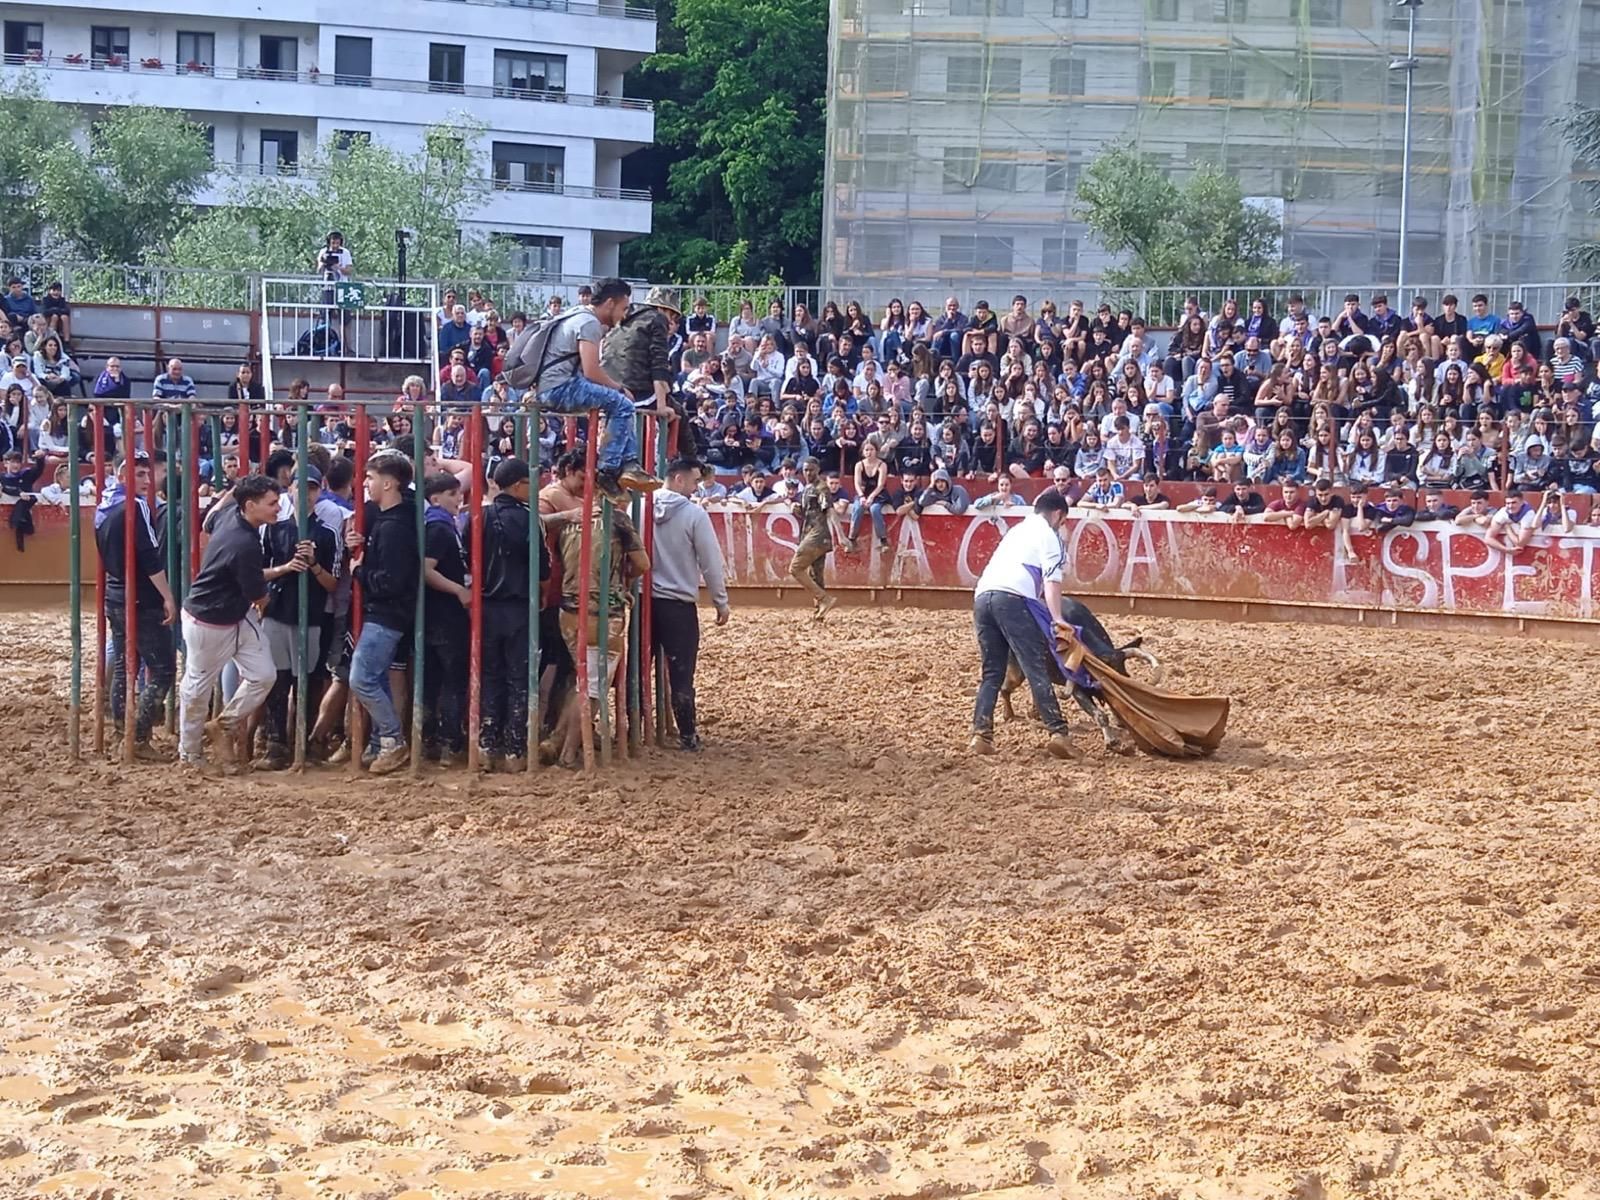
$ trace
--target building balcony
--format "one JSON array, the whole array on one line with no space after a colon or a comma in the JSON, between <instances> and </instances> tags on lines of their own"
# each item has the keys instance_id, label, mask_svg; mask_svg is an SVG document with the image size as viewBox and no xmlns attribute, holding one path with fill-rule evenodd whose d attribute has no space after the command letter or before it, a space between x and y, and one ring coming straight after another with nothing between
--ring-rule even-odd
<instances>
[{"instance_id":1,"label":"building balcony","mask_svg":"<svg viewBox=\"0 0 1600 1200\"><path fill-rule=\"evenodd\" d=\"M654 50L656 12L649 6L620 0L392 0L383 9L380 29L434 35L445 29L466 36L493 38L518 37L559 44L592 46L648 54ZM317 26L338 20L338 13L316 0L280 0L269 12L254 4L237 6L226 3L210 10L218 20L269 20L273 22ZM112 5L103 0L50 0L50 11L81 13L86 26L110 11L127 16L192 15L194 7L170 0L122 0Z\"/></svg>"},{"instance_id":2,"label":"building balcony","mask_svg":"<svg viewBox=\"0 0 1600 1200\"><path fill-rule=\"evenodd\" d=\"M140 102L195 111L287 114L316 119L391 122L396 118L395 92L477 100L472 113L492 130L530 130L579 138L600 137L641 146L653 143L653 107L650 100L478 84L446 84L421 80L342 75L317 70L281 71L192 63L177 64L151 58L115 63L75 54L24 59L6 56L5 75L39 72L46 95L55 101L100 106ZM239 82L274 85L269 88L238 88Z\"/></svg>"},{"instance_id":3,"label":"building balcony","mask_svg":"<svg viewBox=\"0 0 1600 1200\"><path fill-rule=\"evenodd\" d=\"M646 189L629 189L565 183L536 183L489 179L470 180L469 188L480 197L478 206L464 218L471 222L510 232L520 227L541 228L578 228L633 235L650 233L652 194ZM288 186L310 181L314 175L291 164L261 164L242 162L218 162L208 187L195 198L202 204L225 204L229 199L228 191L237 180L261 177L279 178Z\"/></svg>"}]
</instances>

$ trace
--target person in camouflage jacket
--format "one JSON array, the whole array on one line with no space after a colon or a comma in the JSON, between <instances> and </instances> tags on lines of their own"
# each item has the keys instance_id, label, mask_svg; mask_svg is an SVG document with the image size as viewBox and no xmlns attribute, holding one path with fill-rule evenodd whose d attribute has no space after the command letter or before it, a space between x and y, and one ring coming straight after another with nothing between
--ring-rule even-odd
<instances>
[{"instance_id":1,"label":"person in camouflage jacket","mask_svg":"<svg viewBox=\"0 0 1600 1200\"><path fill-rule=\"evenodd\" d=\"M654 412L672 421L680 415L672 401L673 374L670 367L668 350L675 329L682 318L676 291L657 287L650 290L644 304L631 304L626 314L604 337L601 347L601 365L638 400L653 393L656 403Z\"/></svg>"}]
</instances>

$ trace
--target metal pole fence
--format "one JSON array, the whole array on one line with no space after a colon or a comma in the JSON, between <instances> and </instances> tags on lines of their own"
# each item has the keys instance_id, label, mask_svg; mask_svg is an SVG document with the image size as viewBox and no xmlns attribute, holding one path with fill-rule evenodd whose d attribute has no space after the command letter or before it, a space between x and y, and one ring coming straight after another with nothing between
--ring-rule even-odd
<instances>
[{"instance_id":1,"label":"metal pole fence","mask_svg":"<svg viewBox=\"0 0 1600 1200\"><path fill-rule=\"evenodd\" d=\"M529 654L527 668L527 771L533 772L541 762L539 750L543 719L540 691L542 584L540 577L540 562L544 539L540 514L540 442L541 414L536 402L524 420L517 422L516 429L527 430L523 438L531 483L529 522L529 567L528 588Z\"/></svg>"},{"instance_id":2,"label":"metal pole fence","mask_svg":"<svg viewBox=\"0 0 1600 1200\"><path fill-rule=\"evenodd\" d=\"M69 702L69 758L75 765L81 758L82 633L81 628L82 606L80 496L78 466L81 456L81 437L77 399L68 396L69 461L72 467L69 471L70 501L70 531L69 600L71 627L71 672Z\"/></svg>"}]
</instances>

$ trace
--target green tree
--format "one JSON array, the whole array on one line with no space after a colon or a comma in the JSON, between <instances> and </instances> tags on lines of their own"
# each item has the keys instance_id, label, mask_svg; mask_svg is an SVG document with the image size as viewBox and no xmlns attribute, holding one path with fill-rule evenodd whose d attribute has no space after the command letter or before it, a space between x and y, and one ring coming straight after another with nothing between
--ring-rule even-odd
<instances>
[{"instance_id":1,"label":"green tree","mask_svg":"<svg viewBox=\"0 0 1600 1200\"><path fill-rule=\"evenodd\" d=\"M339 229L352 253L358 278L392 278L397 268L394 232L401 227L412 230L407 274L420 279L504 278L509 272L509 255L505 246L460 234L461 225L486 195L486 167L474 145L482 128L451 123L427 128L422 151L411 156L362 140L340 150L324 145L300 163L301 178L261 178L242 182L226 204L205 212L173 242L172 265L301 275L313 270L313 256L330 230ZM196 281L196 288L221 286Z\"/></svg>"},{"instance_id":2,"label":"green tree","mask_svg":"<svg viewBox=\"0 0 1600 1200\"><path fill-rule=\"evenodd\" d=\"M134 263L163 255L172 238L194 218L193 200L214 167L204 128L174 111L143 106L113 108L89 127L87 153L68 141L44 158L38 169L38 201L48 220L52 238L71 254L93 262Z\"/></svg>"},{"instance_id":3,"label":"green tree","mask_svg":"<svg viewBox=\"0 0 1600 1200\"><path fill-rule=\"evenodd\" d=\"M1600 168L1600 108L1576 106L1557 120L1558 127L1577 159L1593 168ZM1571 245L1563 256L1566 268L1578 271L1592 279L1600 278L1600 240L1592 240ZM1585 186L1589 213L1600 217L1600 189L1591 183Z\"/></svg>"},{"instance_id":4,"label":"green tree","mask_svg":"<svg viewBox=\"0 0 1600 1200\"><path fill-rule=\"evenodd\" d=\"M1178 287L1206 284L1272 285L1288 283L1294 269L1281 258L1282 223L1269 212L1245 203L1238 180L1214 164L1200 163L1180 187L1151 158L1133 149L1119 148L1100 154L1084 173L1078 188L1078 214L1107 252L1125 257L1124 265L1105 271L1103 280L1111 288Z\"/></svg>"},{"instance_id":5,"label":"green tree","mask_svg":"<svg viewBox=\"0 0 1600 1200\"><path fill-rule=\"evenodd\" d=\"M668 0L659 6L660 50L641 65L630 80L629 93L656 100L656 146L633 156L626 165L632 185L649 186L655 194L654 233L623 245L624 270L647 277L690 279L710 272L739 240L746 244L745 267L752 280L775 275L808 281L817 278L825 112L827 5L819 0Z\"/></svg>"},{"instance_id":6,"label":"green tree","mask_svg":"<svg viewBox=\"0 0 1600 1200\"><path fill-rule=\"evenodd\" d=\"M0 254L15 256L38 252L46 218L40 192L41 167L56 155L66 155L76 162L81 155L71 141L73 125L71 108L43 99L36 81L23 74L14 81L0 82L0 179L5 181L7 194L0 204Z\"/></svg>"}]
</instances>

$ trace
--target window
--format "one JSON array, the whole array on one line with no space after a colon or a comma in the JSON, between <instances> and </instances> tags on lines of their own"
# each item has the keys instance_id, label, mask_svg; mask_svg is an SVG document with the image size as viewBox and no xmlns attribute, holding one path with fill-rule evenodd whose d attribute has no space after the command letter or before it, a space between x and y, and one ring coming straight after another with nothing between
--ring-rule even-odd
<instances>
[{"instance_id":1,"label":"window","mask_svg":"<svg viewBox=\"0 0 1600 1200\"><path fill-rule=\"evenodd\" d=\"M1076 193L1078 178L1078 168L1068 153L1051 153L1046 156L1044 171L1044 193L1049 194Z\"/></svg>"},{"instance_id":2,"label":"window","mask_svg":"<svg viewBox=\"0 0 1600 1200\"><path fill-rule=\"evenodd\" d=\"M1169 100L1175 98L1176 64L1170 60L1149 60L1141 63L1141 95L1155 100Z\"/></svg>"},{"instance_id":3,"label":"window","mask_svg":"<svg viewBox=\"0 0 1600 1200\"><path fill-rule=\"evenodd\" d=\"M6 21L3 28L4 44L4 59L8 64L43 59L43 23Z\"/></svg>"},{"instance_id":4,"label":"window","mask_svg":"<svg viewBox=\"0 0 1600 1200\"><path fill-rule=\"evenodd\" d=\"M433 43L429 48L429 91L434 92L448 92L459 93L463 91L465 45Z\"/></svg>"},{"instance_id":5,"label":"window","mask_svg":"<svg viewBox=\"0 0 1600 1200\"><path fill-rule=\"evenodd\" d=\"M1293 199L1309 202L1325 202L1333 200L1336 196L1339 173L1329 169L1310 168L1299 171L1293 190L1294 194Z\"/></svg>"},{"instance_id":6,"label":"window","mask_svg":"<svg viewBox=\"0 0 1600 1200\"><path fill-rule=\"evenodd\" d=\"M338 35L335 40L335 85L366 87L371 86L372 70L372 38Z\"/></svg>"},{"instance_id":7,"label":"window","mask_svg":"<svg viewBox=\"0 0 1600 1200\"><path fill-rule=\"evenodd\" d=\"M1337 27L1343 24L1342 0L1309 0L1309 23L1314 26Z\"/></svg>"},{"instance_id":8,"label":"window","mask_svg":"<svg viewBox=\"0 0 1600 1200\"><path fill-rule=\"evenodd\" d=\"M860 178L862 187L875 190L900 190L905 182L904 136L894 134L865 134L863 141L863 156Z\"/></svg>"},{"instance_id":9,"label":"window","mask_svg":"<svg viewBox=\"0 0 1600 1200\"><path fill-rule=\"evenodd\" d=\"M860 270L874 274L895 273L904 273L909 255L909 243L907 231L903 225L887 223L872 223L861 226L859 245L861 249Z\"/></svg>"},{"instance_id":10,"label":"window","mask_svg":"<svg viewBox=\"0 0 1600 1200\"><path fill-rule=\"evenodd\" d=\"M1247 0L1213 0L1214 6L1214 15L1216 20L1227 22L1243 23L1247 22Z\"/></svg>"},{"instance_id":11,"label":"window","mask_svg":"<svg viewBox=\"0 0 1600 1200\"><path fill-rule=\"evenodd\" d=\"M127 69L129 57L129 29L124 27L91 26L91 64L98 70L108 67Z\"/></svg>"},{"instance_id":12,"label":"window","mask_svg":"<svg viewBox=\"0 0 1600 1200\"><path fill-rule=\"evenodd\" d=\"M546 276L558 276L562 274L563 240L560 236L533 235L511 235L509 239L513 252L513 266L521 275Z\"/></svg>"},{"instance_id":13,"label":"window","mask_svg":"<svg viewBox=\"0 0 1600 1200\"><path fill-rule=\"evenodd\" d=\"M564 148L530 144L499 142L492 143L493 176L496 187L514 190L530 190L548 192L560 192L564 177Z\"/></svg>"},{"instance_id":14,"label":"window","mask_svg":"<svg viewBox=\"0 0 1600 1200\"><path fill-rule=\"evenodd\" d=\"M202 127L205 140L212 160L216 162L216 128L214 124L206 123Z\"/></svg>"},{"instance_id":15,"label":"window","mask_svg":"<svg viewBox=\"0 0 1600 1200\"><path fill-rule=\"evenodd\" d=\"M1242 100L1244 96L1244 71L1242 66L1237 66L1225 58L1209 65L1209 97L1214 100Z\"/></svg>"},{"instance_id":16,"label":"window","mask_svg":"<svg viewBox=\"0 0 1600 1200\"><path fill-rule=\"evenodd\" d=\"M298 40L292 36L264 36L260 37L259 58L259 68L270 78L280 74L291 76L298 72Z\"/></svg>"},{"instance_id":17,"label":"window","mask_svg":"<svg viewBox=\"0 0 1600 1200\"><path fill-rule=\"evenodd\" d=\"M963 147L946 147L943 155L942 190L946 193L959 193L975 186L978 169L978 152L975 148Z\"/></svg>"},{"instance_id":18,"label":"window","mask_svg":"<svg viewBox=\"0 0 1600 1200\"><path fill-rule=\"evenodd\" d=\"M260 167L262 175L296 174L298 166L298 132L262 129L260 143Z\"/></svg>"},{"instance_id":19,"label":"window","mask_svg":"<svg viewBox=\"0 0 1600 1200\"><path fill-rule=\"evenodd\" d=\"M215 35L208 32L188 32L177 32L176 61L179 66L186 68L192 64L197 69L208 70L215 65Z\"/></svg>"},{"instance_id":20,"label":"window","mask_svg":"<svg viewBox=\"0 0 1600 1200\"><path fill-rule=\"evenodd\" d=\"M939 271L954 274L971 274L981 272L990 275L1008 275L1013 273L1014 248L1012 238L983 235L945 235L940 238Z\"/></svg>"},{"instance_id":21,"label":"window","mask_svg":"<svg viewBox=\"0 0 1600 1200\"><path fill-rule=\"evenodd\" d=\"M331 138L331 148L333 153L340 156L347 155L354 147L370 145L371 135L369 131L359 130L335 129Z\"/></svg>"},{"instance_id":22,"label":"window","mask_svg":"<svg viewBox=\"0 0 1600 1200\"><path fill-rule=\"evenodd\" d=\"M911 47L903 43L889 44L870 44L866 47L865 60L865 91L869 93L902 93L908 91L911 74Z\"/></svg>"},{"instance_id":23,"label":"window","mask_svg":"<svg viewBox=\"0 0 1600 1200\"><path fill-rule=\"evenodd\" d=\"M950 56L947 61L947 92L954 94L980 94L983 89L984 68L982 56Z\"/></svg>"},{"instance_id":24,"label":"window","mask_svg":"<svg viewBox=\"0 0 1600 1200\"><path fill-rule=\"evenodd\" d=\"M1078 239L1065 237L1045 237L1042 242L1041 275L1047 279L1061 279L1078 273Z\"/></svg>"},{"instance_id":25,"label":"window","mask_svg":"<svg viewBox=\"0 0 1600 1200\"><path fill-rule=\"evenodd\" d=\"M1337 60L1319 59L1311 60L1309 77L1306 81L1309 89L1307 98L1313 102L1324 103L1338 103L1343 97L1343 79L1342 64Z\"/></svg>"},{"instance_id":26,"label":"window","mask_svg":"<svg viewBox=\"0 0 1600 1200\"><path fill-rule=\"evenodd\" d=\"M560 55L531 54L524 52L495 51L495 87L497 95L517 95L522 93L565 92L567 57Z\"/></svg>"},{"instance_id":27,"label":"window","mask_svg":"<svg viewBox=\"0 0 1600 1200\"><path fill-rule=\"evenodd\" d=\"M1152 19L1163 21L1175 21L1179 19L1179 0L1150 0L1149 11Z\"/></svg>"},{"instance_id":28,"label":"window","mask_svg":"<svg viewBox=\"0 0 1600 1200\"><path fill-rule=\"evenodd\" d=\"M1016 95L1021 93L1021 57L990 57L987 62L982 55L960 56L953 55L947 61L947 76L946 85L948 93L968 95L991 94Z\"/></svg>"},{"instance_id":29,"label":"window","mask_svg":"<svg viewBox=\"0 0 1600 1200\"><path fill-rule=\"evenodd\" d=\"M1053 0L1053 15L1057 18L1086 19L1089 15L1089 0Z\"/></svg>"},{"instance_id":30,"label":"window","mask_svg":"<svg viewBox=\"0 0 1600 1200\"><path fill-rule=\"evenodd\" d=\"M1020 16L1024 13L1022 0L950 0L950 12L952 16Z\"/></svg>"},{"instance_id":31,"label":"window","mask_svg":"<svg viewBox=\"0 0 1600 1200\"><path fill-rule=\"evenodd\" d=\"M1083 96L1086 90L1086 61L1078 58L1055 58L1050 63L1050 94L1060 96Z\"/></svg>"},{"instance_id":32,"label":"window","mask_svg":"<svg viewBox=\"0 0 1600 1200\"><path fill-rule=\"evenodd\" d=\"M1010 192L1016 191L1017 166L1016 162L991 159L980 159L977 173L976 184L978 188Z\"/></svg>"}]
</instances>

